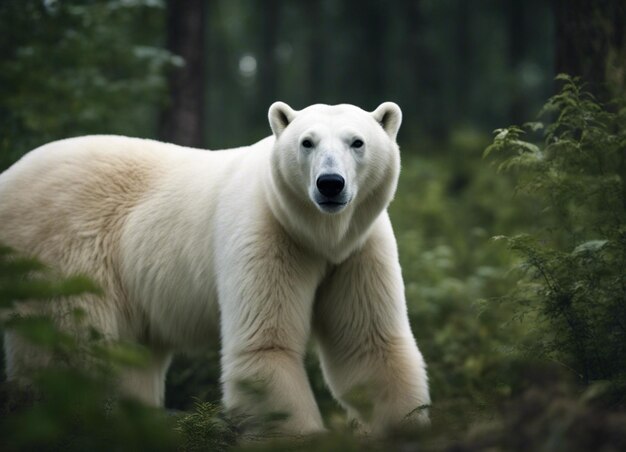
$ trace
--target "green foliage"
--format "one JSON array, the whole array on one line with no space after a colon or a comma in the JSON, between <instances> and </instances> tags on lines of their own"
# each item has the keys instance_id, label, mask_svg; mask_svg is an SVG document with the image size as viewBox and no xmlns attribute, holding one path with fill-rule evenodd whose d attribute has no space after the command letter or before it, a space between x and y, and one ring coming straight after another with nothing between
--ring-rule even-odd
<instances>
[{"instance_id":1,"label":"green foliage","mask_svg":"<svg viewBox=\"0 0 626 452\"><path fill-rule=\"evenodd\" d=\"M507 298L521 308L521 315L532 315L535 322L535 342L526 346L529 351L556 361L570 369L585 384L598 380L609 380L623 388L626 381L626 292L625 276L626 267L626 103L621 98L606 106L599 104L577 79L562 75L563 89L548 101L541 114L554 119L546 124L534 123L497 130L493 144L486 149L485 154L498 153L504 156L499 168L515 171L519 178L517 189L534 197L542 211L526 234L499 237L523 259L518 268L524 275ZM543 142L537 145L523 139L524 130L535 131L545 129Z\"/></svg>"},{"instance_id":2,"label":"green foliage","mask_svg":"<svg viewBox=\"0 0 626 452\"><path fill-rule=\"evenodd\" d=\"M130 400L117 400L111 398L112 389L110 381L89 375L76 369L50 369L41 373L34 383L42 395L35 402L20 406L4 419L0 425L5 450L31 450L35 449L56 450L98 450L107 451L113 449L131 450L135 449L164 450L173 450L177 440L171 419L166 418L164 413Z\"/></svg>"},{"instance_id":3,"label":"green foliage","mask_svg":"<svg viewBox=\"0 0 626 452\"><path fill-rule=\"evenodd\" d=\"M523 217L509 202L513 192L512 180L505 178L494 178L493 172L482 164L480 155L488 138L469 130L458 130L446 151L426 158L405 157L398 192L390 210L399 246L409 312L413 329L428 366L434 407L451 404L478 412L495 397L510 392L508 362L516 358L510 353L512 340L519 335L519 324L509 322L512 311L505 306L500 309L488 309L486 301L503 295L511 281L505 271L511 264L511 258L504 247L490 246L489 237L499 231L513 231L523 223ZM405 146L403 156L412 154ZM433 418L443 412L435 409Z\"/></svg>"},{"instance_id":4,"label":"green foliage","mask_svg":"<svg viewBox=\"0 0 626 452\"><path fill-rule=\"evenodd\" d=\"M498 415L492 419L475 425L461 441L456 441L451 449L459 451L493 450L498 451L555 451L623 450L626 446L626 417L623 412L608 410L602 399L606 394L606 387L601 384L593 384L580 396L572 394L572 390L559 383L561 377L557 375L548 375L556 379L543 381L544 386L535 385L519 396L505 402L498 410Z\"/></svg>"},{"instance_id":5,"label":"green foliage","mask_svg":"<svg viewBox=\"0 0 626 452\"><path fill-rule=\"evenodd\" d=\"M194 400L200 400L217 403L221 401L220 366L219 352L220 348L219 341L215 341L215 343L207 344L207 351L203 353L191 354L182 354L175 357L169 370L166 385L166 406L173 409L184 410L194 409Z\"/></svg>"},{"instance_id":6,"label":"green foliage","mask_svg":"<svg viewBox=\"0 0 626 452\"><path fill-rule=\"evenodd\" d=\"M45 270L44 266L36 260L27 258L14 256L9 248L0 246L0 308L10 307L14 301L23 300L34 298L43 299L53 297L77 295L86 292L99 293L99 288L84 276L76 276L59 280L31 277L23 280L24 276L35 275Z\"/></svg>"},{"instance_id":7,"label":"green foliage","mask_svg":"<svg viewBox=\"0 0 626 452\"><path fill-rule=\"evenodd\" d=\"M196 401L195 407L193 412L181 416L177 421L176 430L182 434L183 439L181 448L185 451L221 451L226 450L235 443L237 431L234 425L225 419L221 413L221 409L218 404Z\"/></svg>"},{"instance_id":8,"label":"green foliage","mask_svg":"<svg viewBox=\"0 0 626 452\"><path fill-rule=\"evenodd\" d=\"M0 42L0 168L4 168L30 149L51 140L89 133L113 133L152 136L155 108L165 95L165 69L181 62L159 46L163 2L154 0L58 1L27 0L9 1L0 2L0 26L3 38Z\"/></svg>"},{"instance_id":9,"label":"green foliage","mask_svg":"<svg viewBox=\"0 0 626 452\"><path fill-rule=\"evenodd\" d=\"M34 449L57 450L109 450L117 448L130 449L172 450L178 442L172 420L166 418L163 412L119 396L115 389L116 370L145 365L147 352L136 345L104 342L95 330L88 336L74 334L86 327L84 316L78 308L70 312L70 329L60 329L57 322L46 313L50 303L58 303L87 292L97 295L100 289L84 277L59 279L37 261L16 256L9 248L1 247L0 252L0 306L3 310L0 328L18 333L35 347L45 349L52 358L52 363L45 368L35 370L30 387L5 382L0 388L0 435L3 439L3 450L29 450ZM13 312L13 308L25 301L29 303L29 314Z\"/></svg>"}]
</instances>

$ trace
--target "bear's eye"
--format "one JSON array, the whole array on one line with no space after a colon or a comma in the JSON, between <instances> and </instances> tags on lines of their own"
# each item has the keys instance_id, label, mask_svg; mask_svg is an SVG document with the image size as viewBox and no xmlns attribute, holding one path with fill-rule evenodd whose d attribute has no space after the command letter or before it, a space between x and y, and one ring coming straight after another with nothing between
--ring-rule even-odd
<instances>
[{"instance_id":1,"label":"bear's eye","mask_svg":"<svg viewBox=\"0 0 626 452\"><path fill-rule=\"evenodd\" d=\"M313 147L313 144L311 140L310 139L306 139L302 141L302 145L303 147L308 149Z\"/></svg>"},{"instance_id":2,"label":"bear's eye","mask_svg":"<svg viewBox=\"0 0 626 452\"><path fill-rule=\"evenodd\" d=\"M361 148L364 144L363 140L357 139L352 142L351 147L356 148Z\"/></svg>"}]
</instances>

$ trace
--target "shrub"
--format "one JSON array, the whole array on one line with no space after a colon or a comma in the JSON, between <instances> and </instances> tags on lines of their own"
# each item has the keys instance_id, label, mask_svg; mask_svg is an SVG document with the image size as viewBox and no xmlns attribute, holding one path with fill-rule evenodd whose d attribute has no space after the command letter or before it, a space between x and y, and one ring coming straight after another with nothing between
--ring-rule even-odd
<instances>
[{"instance_id":1,"label":"shrub","mask_svg":"<svg viewBox=\"0 0 626 452\"><path fill-rule=\"evenodd\" d=\"M578 380L585 385L598 380L608 380L624 393L626 377L626 258L626 104L622 98L603 106L589 93L578 79L561 74L557 79L563 82L562 90L547 102L541 113L546 122L535 122L496 130L495 140L485 151L485 155L496 153L501 154L500 169L514 171L518 177L517 190L533 197L541 209L528 233L495 237L503 241L523 259L518 269L523 274L517 285L505 298L517 306L521 316L530 315L534 322L534 342L527 344L526 350L556 362L573 372ZM529 131L530 135L544 130L542 143L534 144L524 134Z\"/></svg>"},{"instance_id":2,"label":"shrub","mask_svg":"<svg viewBox=\"0 0 626 452\"><path fill-rule=\"evenodd\" d=\"M115 393L116 370L130 366L141 366L146 355L140 347L127 344L102 341L97 332L92 330L90 337L78 337L58 328L55 322L45 314L45 305L87 292L98 293L98 288L85 277L57 279L38 261L16 256L10 249L0 247L0 329L10 329L28 339L33 345L43 348L54 357L53 365L33 372L31 385L27 386L4 382L0 387L0 433L4 450L29 450L34 449L57 450L107 450L125 448L132 449L173 450L177 441L172 419L168 419L162 411L147 407ZM12 309L14 303L26 300L30 303L40 303L42 308L37 315L18 315ZM83 314L75 309L72 313L76 327L82 328ZM77 361L84 365L84 360L89 360L89 366L73 366Z\"/></svg>"}]
</instances>

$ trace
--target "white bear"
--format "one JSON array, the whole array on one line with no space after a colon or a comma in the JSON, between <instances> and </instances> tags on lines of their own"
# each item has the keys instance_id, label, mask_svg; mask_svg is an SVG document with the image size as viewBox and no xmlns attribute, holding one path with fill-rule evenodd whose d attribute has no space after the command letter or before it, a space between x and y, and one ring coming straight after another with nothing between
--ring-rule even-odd
<instances>
[{"instance_id":1,"label":"white bear","mask_svg":"<svg viewBox=\"0 0 626 452\"><path fill-rule=\"evenodd\" d=\"M377 434L406 420L427 423L427 411L419 408L430 403L425 365L410 328L395 238L386 209L396 189L401 164L396 139L402 112L395 103L386 102L370 113L351 105L313 105L298 112L278 101L268 109L273 135L251 146L210 152L147 140L115 136L92 136L56 141L30 152L0 176L0 241L24 254L35 256L65 274L86 273L103 288L103 295L81 296L74 302L85 310L89 321L108 338L141 342L153 352L149 367L129 370L121 377L121 388L151 405L163 404L165 374L173 351L202 348L218 329L221 335L223 402L227 409L257 419L275 411L289 414L277 427L285 434L308 434L325 429L305 372L303 359L310 336L315 338L325 379L334 397L348 410L349 415ZM26 378L30 366L45 364L47 357L33 350L22 338L9 331L5 341L8 378ZM247 381L263 383L267 403L259 404L241 384ZM350 397L356 390L366 395L370 408L365 410Z\"/></svg>"}]
</instances>

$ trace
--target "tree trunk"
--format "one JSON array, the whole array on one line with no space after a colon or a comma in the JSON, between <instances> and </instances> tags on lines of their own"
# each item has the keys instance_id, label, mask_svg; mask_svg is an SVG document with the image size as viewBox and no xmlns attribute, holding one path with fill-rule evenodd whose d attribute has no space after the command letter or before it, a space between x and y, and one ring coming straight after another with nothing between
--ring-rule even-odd
<instances>
[{"instance_id":1,"label":"tree trunk","mask_svg":"<svg viewBox=\"0 0 626 452\"><path fill-rule=\"evenodd\" d=\"M609 57L616 54L624 58L625 40L623 23L626 18L626 3L622 0L555 0L556 40L556 56L555 60L557 73L566 73L573 76L579 76L588 84L588 88L603 99L608 95L606 82L613 79L612 69L621 71L621 83L624 79L624 61L620 58L613 58L610 62Z\"/></svg>"},{"instance_id":2,"label":"tree trunk","mask_svg":"<svg viewBox=\"0 0 626 452\"><path fill-rule=\"evenodd\" d=\"M453 116L455 122L462 121L470 116L470 91L473 85L472 38L472 31L470 27L472 8L469 0L459 0L456 20L456 41L454 58L457 64L455 84L456 89L455 106Z\"/></svg>"},{"instance_id":3,"label":"tree trunk","mask_svg":"<svg viewBox=\"0 0 626 452\"><path fill-rule=\"evenodd\" d=\"M424 19L421 10L421 0L405 0L403 3L404 20L406 21L406 46L407 52L404 64L408 75L403 81L404 85L401 89L407 93L406 99L418 99L420 94L418 91L426 86L431 90L429 71L425 70L428 64L428 59L422 42L422 38L424 23ZM402 106L404 117L414 119L418 114L420 106L415 102L411 101Z\"/></svg>"},{"instance_id":4,"label":"tree trunk","mask_svg":"<svg viewBox=\"0 0 626 452\"><path fill-rule=\"evenodd\" d=\"M257 101L260 118L265 117L270 105L277 100L277 82L278 73L277 69L276 52L280 5L279 0L264 0L259 3L261 24L260 25L260 52L257 60L258 74Z\"/></svg>"},{"instance_id":5,"label":"tree trunk","mask_svg":"<svg viewBox=\"0 0 626 452\"><path fill-rule=\"evenodd\" d=\"M306 104L322 103L325 99L325 70L324 61L327 50L325 46L329 41L327 38L327 28L323 19L323 6L321 0L308 0L305 4L306 19L309 23L318 25L308 27L307 33L308 61L308 96Z\"/></svg>"},{"instance_id":6,"label":"tree trunk","mask_svg":"<svg viewBox=\"0 0 626 452\"><path fill-rule=\"evenodd\" d=\"M521 85L520 68L526 55L526 43L529 38L525 33L525 3L518 0L510 0L506 3L508 22L508 49L509 63L510 67L513 71L510 106L509 107L509 121L514 124L521 124L527 117L525 101L526 97Z\"/></svg>"},{"instance_id":7,"label":"tree trunk","mask_svg":"<svg viewBox=\"0 0 626 452\"><path fill-rule=\"evenodd\" d=\"M363 41L364 45L359 50L361 54L361 64L360 68L367 68L370 70L363 70L361 75L364 79L365 83L363 87L367 104L365 107L373 109L377 107L381 99L387 95L385 90L386 78L386 70L388 62L386 47L386 38L388 33L387 24L388 17L387 17L389 5L382 0L362 0L360 8L364 8L367 26ZM370 67L373 61L375 64L372 70Z\"/></svg>"},{"instance_id":8,"label":"tree trunk","mask_svg":"<svg viewBox=\"0 0 626 452\"><path fill-rule=\"evenodd\" d=\"M167 0L167 49L173 53L182 57L185 63L183 67L172 69L169 78L170 103L162 114L160 132L159 136L163 140L186 146L203 147L204 143L204 113L205 101L204 96L205 76L204 71L207 0Z\"/></svg>"}]
</instances>

